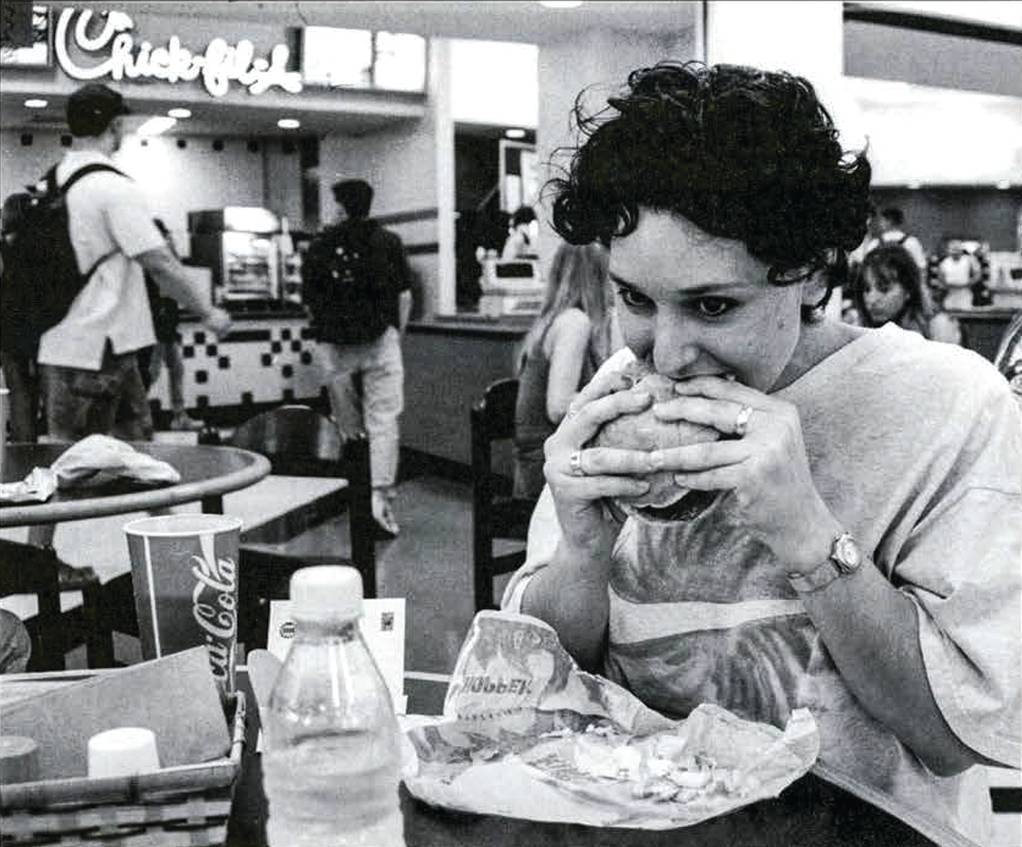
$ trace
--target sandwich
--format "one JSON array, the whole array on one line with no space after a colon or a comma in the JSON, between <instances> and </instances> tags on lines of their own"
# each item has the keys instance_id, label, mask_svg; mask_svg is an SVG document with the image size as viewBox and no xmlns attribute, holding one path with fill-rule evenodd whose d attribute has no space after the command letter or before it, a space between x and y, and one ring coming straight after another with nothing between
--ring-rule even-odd
<instances>
[{"instance_id":1,"label":"sandwich","mask_svg":"<svg viewBox=\"0 0 1022 847\"><path fill-rule=\"evenodd\" d=\"M664 421L655 417L651 405L641 412L623 415L605 424L587 446L650 451L718 440L721 436L716 429L683 421ZM631 516L641 520L660 523L690 520L698 516L713 502L717 493L687 489L677 484L672 471L657 471L640 477L651 483L648 492L638 497L611 499L610 504L620 517ZM652 395L655 404L678 396L674 392L675 381L658 373L646 362L636 361L629 364L622 373L631 383L632 387L647 391Z\"/></svg>"}]
</instances>

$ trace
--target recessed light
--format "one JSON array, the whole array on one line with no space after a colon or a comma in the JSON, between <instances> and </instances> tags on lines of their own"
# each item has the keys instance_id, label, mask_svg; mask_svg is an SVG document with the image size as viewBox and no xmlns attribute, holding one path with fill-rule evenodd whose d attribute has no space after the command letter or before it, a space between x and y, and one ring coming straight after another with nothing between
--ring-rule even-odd
<instances>
[{"instance_id":1,"label":"recessed light","mask_svg":"<svg viewBox=\"0 0 1022 847\"><path fill-rule=\"evenodd\" d=\"M1009 190L1011 186L1010 180L1001 180L996 183L997 189L1002 190Z\"/></svg>"},{"instance_id":2,"label":"recessed light","mask_svg":"<svg viewBox=\"0 0 1022 847\"><path fill-rule=\"evenodd\" d=\"M282 129L295 129L299 128L301 124L298 119L290 118L283 118L277 121L277 126Z\"/></svg>"},{"instance_id":3,"label":"recessed light","mask_svg":"<svg viewBox=\"0 0 1022 847\"><path fill-rule=\"evenodd\" d=\"M918 190L921 186L919 182L907 182L906 188L910 190Z\"/></svg>"},{"instance_id":4,"label":"recessed light","mask_svg":"<svg viewBox=\"0 0 1022 847\"><path fill-rule=\"evenodd\" d=\"M519 128L512 128L505 130L505 136L510 139L523 139L526 135L526 130Z\"/></svg>"},{"instance_id":5,"label":"recessed light","mask_svg":"<svg viewBox=\"0 0 1022 847\"><path fill-rule=\"evenodd\" d=\"M539 5L551 9L572 9L580 7L583 3L582 0L539 0Z\"/></svg>"},{"instance_id":6,"label":"recessed light","mask_svg":"<svg viewBox=\"0 0 1022 847\"><path fill-rule=\"evenodd\" d=\"M186 108L181 108L179 107L168 110L167 115L170 117L177 119L185 119L190 118L192 114L190 110Z\"/></svg>"},{"instance_id":7,"label":"recessed light","mask_svg":"<svg viewBox=\"0 0 1022 847\"><path fill-rule=\"evenodd\" d=\"M48 104L48 100L37 98L31 98L24 101L24 106L33 109L40 109L45 108Z\"/></svg>"}]
</instances>

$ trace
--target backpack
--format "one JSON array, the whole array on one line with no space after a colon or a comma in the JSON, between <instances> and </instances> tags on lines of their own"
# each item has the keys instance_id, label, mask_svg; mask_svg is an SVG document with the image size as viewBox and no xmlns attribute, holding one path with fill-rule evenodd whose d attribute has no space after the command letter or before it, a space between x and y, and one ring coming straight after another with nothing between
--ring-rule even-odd
<instances>
[{"instance_id":1,"label":"backpack","mask_svg":"<svg viewBox=\"0 0 1022 847\"><path fill-rule=\"evenodd\" d=\"M90 173L108 171L125 175L112 165L92 163L72 173L62 187L56 184L56 165L45 174L45 191L32 193L21 205L20 217L13 232L5 233L2 281L0 285L0 312L3 316L3 349L35 359L41 335L63 320L75 299L101 264L120 251L114 250L99 258L84 274L80 272L70 236L65 194L78 180Z\"/></svg>"},{"instance_id":2,"label":"backpack","mask_svg":"<svg viewBox=\"0 0 1022 847\"><path fill-rule=\"evenodd\" d=\"M378 339L391 323L391 317L389 269L379 226L369 221L359 221L340 225L326 230L310 246L302 266L303 283L310 296L306 299L312 314L313 328L320 340L345 344L367 343Z\"/></svg>"}]
</instances>

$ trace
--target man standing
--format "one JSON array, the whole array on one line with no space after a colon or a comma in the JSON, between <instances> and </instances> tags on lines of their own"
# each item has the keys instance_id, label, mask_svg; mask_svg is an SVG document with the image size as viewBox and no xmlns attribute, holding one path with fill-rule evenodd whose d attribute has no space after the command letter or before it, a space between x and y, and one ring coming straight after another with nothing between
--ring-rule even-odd
<instances>
[{"instance_id":1,"label":"man standing","mask_svg":"<svg viewBox=\"0 0 1022 847\"><path fill-rule=\"evenodd\" d=\"M304 294L328 387L333 414L343 439L364 430L369 436L372 474L372 511L380 532L390 538L400 532L392 507L399 455L399 416L403 408L403 370L401 339L411 311L411 274L400 238L369 218L374 191L366 181L356 179L337 182L332 189L340 208L340 222L324 230L310 245L303 266Z\"/></svg>"},{"instance_id":2,"label":"man standing","mask_svg":"<svg viewBox=\"0 0 1022 847\"><path fill-rule=\"evenodd\" d=\"M882 209L878 217L871 218L870 224L875 236L867 246L866 253L883 244L898 244L902 246L909 252L920 271L920 280L927 280L927 260L925 251L918 238L907 234L904 230L904 214L900 208L892 206Z\"/></svg>"},{"instance_id":3,"label":"man standing","mask_svg":"<svg viewBox=\"0 0 1022 847\"><path fill-rule=\"evenodd\" d=\"M164 292L197 313L210 331L220 334L230 328L229 314L210 305L210 294L198 285L169 250L137 185L123 174L108 170L91 172L73 183L66 195L71 244L81 273L100 263L64 318L41 336L38 355L50 437L72 442L95 432L135 440L151 438L152 422L136 352L156 343L143 275L145 268ZM121 147L124 116L130 113L120 94L103 85L89 84L73 92L67 103L67 118L73 146L56 168L56 183L63 186L75 172L91 164L114 165L110 157Z\"/></svg>"}]
</instances>

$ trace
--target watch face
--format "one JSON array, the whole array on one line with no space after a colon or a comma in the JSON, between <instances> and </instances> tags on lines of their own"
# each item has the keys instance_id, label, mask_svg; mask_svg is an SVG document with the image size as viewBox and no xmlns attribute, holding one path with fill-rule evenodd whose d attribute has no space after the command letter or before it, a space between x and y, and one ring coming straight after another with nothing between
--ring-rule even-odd
<instances>
[{"instance_id":1,"label":"watch face","mask_svg":"<svg viewBox=\"0 0 1022 847\"><path fill-rule=\"evenodd\" d=\"M857 544L853 538L847 534L843 534L837 539L835 543L832 557L838 565L839 568L847 572L856 570L861 563L861 554Z\"/></svg>"}]
</instances>

